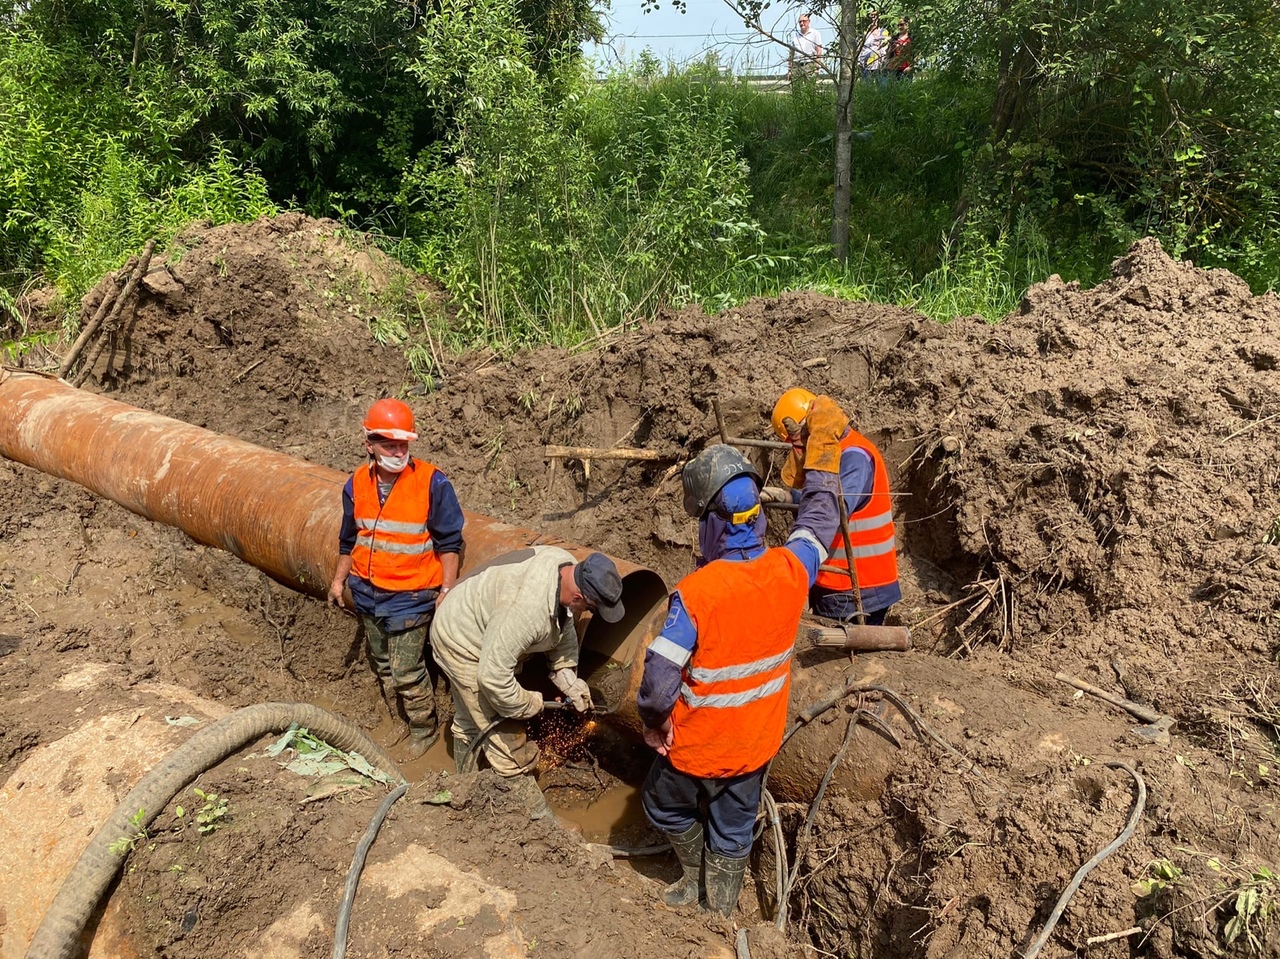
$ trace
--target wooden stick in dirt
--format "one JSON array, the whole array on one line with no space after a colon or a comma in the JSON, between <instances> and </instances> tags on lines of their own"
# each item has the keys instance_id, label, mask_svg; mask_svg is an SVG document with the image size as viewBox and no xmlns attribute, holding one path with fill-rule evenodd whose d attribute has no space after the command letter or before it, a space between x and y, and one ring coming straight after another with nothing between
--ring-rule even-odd
<instances>
[{"instance_id":1,"label":"wooden stick in dirt","mask_svg":"<svg viewBox=\"0 0 1280 959\"><path fill-rule=\"evenodd\" d=\"M1085 942L1086 947L1100 944L1130 937L1141 933L1145 930L1140 926L1135 926L1127 929L1107 934L1090 937Z\"/></svg>"},{"instance_id":2,"label":"wooden stick in dirt","mask_svg":"<svg viewBox=\"0 0 1280 959\"><path fill-rule=\"evenodd\" d=\"M120 314L125 304L132 295L141 279L146 274L157 241L153 238L147 241L140 257L125 287L115 299L113 306L104 323L109 330L114 330ZM78 352L77 347L83 348L82 340L86 342L96 331L98 327L92 327L92 322L79 337L60 368L59 376L63 377L77 357ZM87 370L81 370L82 376L78 379L82 379Z\"/></svg>"},{"instance_id":3,"label":"wooden stick in dirt","mask_svg":"<svg viewBox=\"0 0 1280 959\"><path fill-rule=\"evenodd\" d=\"M58 378L63 378L70 369L90 339L96 332L111 305L117 298L121 288L117 279L108 291L104 293L102 300L90 321L86 324L72 346L64 357L58 369Z\"/></svg>"},{"instance_id":4,"label":"wooden stick in dirt","mask_svg":"<svg viewBox=\"0 0 1280 959\"><path fill-rule=\"evenodd\" d=\"M547 459L560 459L569 458L583 460L599 459L604 460L651 461L656 462L668 462L680 459L680 453L644 449L624 448L568 447L548 445L543 452Z\"/></svg>"},{"instance_id":5,"label":"wooden stick in dirt","mask_svg":"<svg viewBox=\"0 0 1280 959\"><path fill-rule=\"evenodd\" d=\"M1060 672L1055 675L1056 679L1128 712L1135 717L1147 723L1156 723L1165 718L1161 713L1128 699L1117 696L1091 684L1064 673Z\"/></svg>"}]
</instances>

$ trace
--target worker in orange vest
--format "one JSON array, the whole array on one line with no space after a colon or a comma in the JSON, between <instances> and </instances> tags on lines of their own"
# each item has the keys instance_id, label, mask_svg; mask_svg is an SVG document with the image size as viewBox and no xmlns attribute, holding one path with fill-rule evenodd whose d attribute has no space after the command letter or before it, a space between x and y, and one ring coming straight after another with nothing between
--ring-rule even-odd
<instances>
[{"instance_id":1,"label":"worker in orange vest","mask_svg":"<svg viewBox=\"0 0 1280 959\"><path fill-rule=\"evenodd\" d=\"M711 445L684 467L684 509L699 520L699 539L704 565L684 578L672 594L663 632L649 645L637 698L646 743L659 752L642 788L642 804L649 822L666 834L682 866L683 876L663 893L668 906L693 905L704 896L707 909L729 917L736 906L751 846L765 769L781 745L788 714L791 657L799 621L837 525L836 477L840 456L839 438L847 423L834 402L822 397L814 404L796 526L783 548L764 548L765 522L759 499L760 475L738 450L726 445Z\"/></svg>"},{"instance_id":2,"label":"worker in orange vest","mask_svg":"<svg viewBox=\"0 0 1280 959\"><path fill-rule=\"evenodd\" d=\"M365 638L367 651L393 722L391 746L408 736L408 759L420 757L439 737L434 690L438 672L427 650L428 630L436 609L457 580L464 517L451 481L435 465L409 455L409 443L417 438L412 410L398 399L380 399L371 406L363 422L368 463L356 470L343 489L343 515L336 568L328 593L330 602L345 608L344 587L349 587Z\"/></svg>"},{"instance_id":3,"label":"worker in orange vest","mask_svg":"<svg viewBox=\"0 0 1280 959\"><path fill-rule=\"evenodd\" d=\"M881 453L873 442L850 427L840 438L840 483L848 513L848 527L865 624L881 626L890 607L902 598L898 577L892 503L887 470ZM808 433L808 417L816 395L800 387L787 390L775 404L770 422L779 436L793 445L793 452L783 470L783 480L791 488L765 487L761 492L761 501L788 502L796 500ZM813 614L846 622L857 618L858 612L843 534L839 529L828 546L830 556L825 565L832 568L821 572L810 595L810 603Z\"/></svg>"}]
</instances>

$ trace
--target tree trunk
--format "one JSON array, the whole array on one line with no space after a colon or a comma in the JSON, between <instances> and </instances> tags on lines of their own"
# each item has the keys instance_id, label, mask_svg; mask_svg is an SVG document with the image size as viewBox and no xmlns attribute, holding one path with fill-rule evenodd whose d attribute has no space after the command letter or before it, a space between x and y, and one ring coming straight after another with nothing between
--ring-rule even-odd
<instances>
[{"instance_id":1,"label":"tree trunk","mask_svg":"<svg viewBox=\"0 0 1280 959\"><path fill-rule=\"evenodd\" d=\"M836 125L834 167L834 196L831 241L835 258L843 265L847 260L849 244L851 181L852 104L856 55L855 44L858 38L857 24L858 0L843 0L839 27Z\"/></svg>"}]
</instances>

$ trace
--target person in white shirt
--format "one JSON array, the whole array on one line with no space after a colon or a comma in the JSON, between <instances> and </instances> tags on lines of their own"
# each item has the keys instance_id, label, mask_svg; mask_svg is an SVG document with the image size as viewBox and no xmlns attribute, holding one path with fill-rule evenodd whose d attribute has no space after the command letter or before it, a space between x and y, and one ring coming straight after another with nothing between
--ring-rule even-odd
<instances>
[{"instance_id":1,"label":"person in white shirt","mask_svg":"<svg viewBox=\"0 0 1280 959\"><path fill-rule=\"evenodd\" d=\"M799 75L811 76L817 73L823 54L822 38L818 30L812 27L810 13L801 13L798 19L798 28L791 41L792 49L789 58L788 77L793 78Z\"/></svg>"},{"instance_id":2,"label":"person in white shirt","mask_svg":"<svg viewBox=\"0 0 1280 959\"><path fill-rule=\"evenodd\" d=\"M889 33L880 23L878 10L872 9L869 15L868 29L858 56L858 63L862 79L880 79L884 77L887 64L889 40Z\"/></svg>"}]
</instances>

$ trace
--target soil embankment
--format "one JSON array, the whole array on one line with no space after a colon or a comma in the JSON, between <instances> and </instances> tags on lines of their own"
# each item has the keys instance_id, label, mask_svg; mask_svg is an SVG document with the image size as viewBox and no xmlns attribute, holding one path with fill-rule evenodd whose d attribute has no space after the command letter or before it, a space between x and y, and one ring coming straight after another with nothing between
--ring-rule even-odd
<instances>
[{"instance_id":1,"label":"soil embankment","mask_svg":"<svg viewBox=\"0 0 1280 959\"><path fill-rule=\"evenodd\" d=\"M791 936L824 952L870 958L1011 954L1033 939L1074 870L1121 831L1134 799L1128 776L1103 764L1122 759L1144 775L1150 794L1135 837L1088 876L1042 956L1063 956L1090 938L1142 925L1145 931L1092 948L1091 957L1245 954L1280 954L1280 940L1256 912L1230 944L1239 882L1254 882L1264 903L1280 891L1257 872L1280 862L1275 786L1280 595L1280 455L1280 299L1253 296L1235 276L1175 263L1146 240L1116 263L1113 279L1087 292L1051 277L1000 325L963 318L943 327L905 310L799 293L749 303L712 318L690 309L575 353L546 347L505 359L480 354L442 359L436 391L418 390L400 348L378 346L370 332L433 296L373 251L354 251L325 224L294 217L190 234L184 255L153 278L92 370L89 387L156 411L345 470L360 459L359 415L377 395L405 392L420 418L418 451L448 471L468 507L634 559L674 581L690 568L696 535L666 464L571 463L552 470L545 444L697 450L717 433L710 400L719 397L732 434L761 435L775 395L795 383L834 396L882 447L894 477L905 598L890 618L914 626L917 652L858 657L854 674L900 690L936 731L977 763L978 777L909 734L884 794L870 803L830 797L804 849ZM12 507L0 520L0 786L45 744L123 707L157 711L156 684L179 686L224 708L271 699L313 700L374 727L378 703L347 618L277 586L255 571L62 482L0 463ZM352 955L642 955L709 954L719 934L698 916L657 909L650 878L671 873L671 864L610 865L522 819L482 782L447 806L412 803L394 810L373 857L415 876L405 893L391 879L353 926ZM143 944L171 957L249 953L268 927L282 956L327 953L337 886L373 804L303 800L308 784L261 758L228 761L204 778L236 814L209 836L168 828L138 850L115 898ZM1135 720L1054 680L1060 669L1175 718L1168 743L1134 735ZM586 754L573 754L563 788L613 780ZM441 905L454 884L472 882L480 906L468 919ZM1178 876L1134 891L1165 860ZM799 825L804 809L783 809L787 825Z\"/></svg>"}]
</instances>

